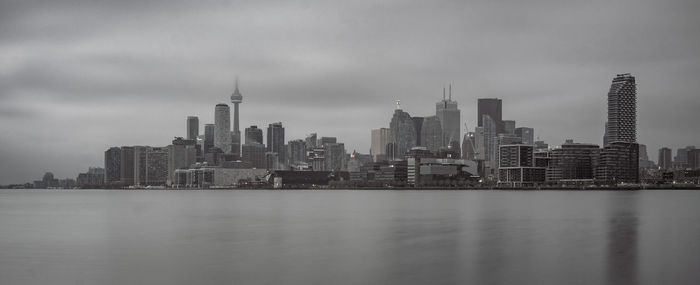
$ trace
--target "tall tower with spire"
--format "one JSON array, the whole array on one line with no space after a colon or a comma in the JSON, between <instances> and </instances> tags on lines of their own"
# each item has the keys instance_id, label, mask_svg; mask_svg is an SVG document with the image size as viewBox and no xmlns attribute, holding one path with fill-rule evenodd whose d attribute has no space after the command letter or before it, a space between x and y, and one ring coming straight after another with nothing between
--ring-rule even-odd
<instances>
[{"instance_id":1,"label":"tall tower with spire","mask_svg":"<svg viewBox=\"0 0 700 285\"><path fill-rule=\"evenodd\" d=\"M436 103L436 115L440 121L442 128L443 139L442 142L442 146L446 147L450 145L456 145L459 149L459 143L461 138L460 133L460 111L457 102L452 100L451 91L451 83L449 86L449 97L445 99L445 89L443 86L443 100Z\"/></svg>"},{"instance_id":2,"label":"tall tower with spire","mask_svg":"<svg viewBox=\"0 0 700 285\"><path fill-rule=\"evenodd\" d=\"M238 85L238 78L236 78L235 84L235 88L234 92L231 96L231 101L234 106L234 114L233 131L231 135L232 139L231 152L239 156L240 158L241 134L239 124L239 105L242 101L243 98L239 90Z\"/></svg>"}]
</instances>

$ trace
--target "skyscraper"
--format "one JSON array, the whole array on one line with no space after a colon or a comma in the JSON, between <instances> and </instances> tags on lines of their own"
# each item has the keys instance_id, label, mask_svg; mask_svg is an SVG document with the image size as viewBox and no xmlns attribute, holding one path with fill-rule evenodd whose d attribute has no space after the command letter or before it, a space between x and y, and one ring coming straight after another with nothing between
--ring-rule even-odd
<instances>
[{"instance_id":1,"label":"skyscraper","mask_svg":"<svg viewBox=\"0 0 700 285\"><path fill-rule=\"evenodd\" d=\"M306 144L305 140L298 139L296 140L292 140L288 142L287 157L288 155L288 165L295 165L306 162Z\"/></svg>"},{"instance_id":2,"label":"skyscraper","mask_svg":"<svg viewBox=\"0 0 700 285\"><path fill-rule=\"evenodd\" d=\"M199 121L197 116L188 116L187 119L187 134L186 138L189 140L196 140L199 135Z\"/></svg>"},{"instance_id":3,"label":"skyscraper","mask_svg":"<svg viewBox=\"0 0 700 285\"><path fill-rule=\"evenodd\" d=\"M461 139L460 130L460 112L457 101L453 101L451 97L451 86L450 84L449 92L449 96L446 100L443 88L443 99L436 104L436 115L440 122L441 122L443 138L441 147L445 147L449 146L451 142L457 142L458 145Z\"/></svg>"},{"instance_id":4,"label":"skyscraper","mask_svg":"<svg viewBox=\"0 0 700 285\"><path fill-rule=\"evenodd\" d=\"M373 129L371 133L371 149L370 151L374 161L376 162L381 160L382 158L386 158L386 145L389 143L390 129L386 128L382 128L378 129Z\"/></svg>"},{"instance_id":5,"label":"skyscraper","mask_svg":"<svg viewBox=\"0 0 700 285\"><path fill-rule=\"evenodd\" d=\"M121 168L121 148L117 147L111 147L105 152L104 161L105 177L104 185L112 185L121 183L121 178L120 174Z\"/></svg>"},{"instance_id":6,"label":"skyscraper","mask_svg":"<svg viewBox=\"0 0 700 285\"><path fill-rule=\"evenodd\" d=\"M214 142L214 146L220 149L225 153L231 153L231 141L232 137L231 134L230 113L230 109L228 105L222 103L216 105L215 110L215 121Z\"/></svg>"},{"instance_id":7,"label":"skyscraper","mask_svg":"<svg viewBox=\"0 0 700 285\"><path fill-rule=\"evenodd\" d=\"M521 138L523 144L534 144L534 130L533 128L523 127L519 127L515 129L515 135Z\"/></svg>"},{"instance_id":8,"label":"skyscraper","mask_svg":"<svg viewBox=\"0 0 700 285\"><path fill-rule=\"evenodd\" d=\"M232 143L231 152L235 154L236 156L240 156L241 136L239 125L239 104L242 103L242 96L239 90L238 85L238 79L236 78L235 88L234 92L231 96L231 101L234 106L234 118L232 138Z\"/></svg>"},{"instance_id":9,"label":"skyscraper","mask_svg":"<svg viewBox=\"0 0 700 285\"><path fill-rule=\"evenodd\" d=\"M628 73L623 74L618 74L613 80L608 95L608 124L607 139L608 143L617 142L621 142L636 143L636 87L635 78Z\"/></svg>"},{"instance_id":10,"label":"skyscraper","mask_svg":"<svg viewBox=\"0 0 700 285\"><path fill-rule=\"evenodd\" d=\"M424 146L433 153L437 153L440 148L446 146L443 145L444 139L444 133L440 119L436 116L432 116L428 117L425 117L423 121L423 127L421 128L421 132L416 135L421 137L422 146Z\"/></svg>"},{"instance_id":11,"label":"skyscraper","mask_svg":"<svg viewBox=\"0 0 700 285\"><path fill-rule=\"evenodd\" d=\"M204 133L204 152L206 153L210 152L210 149L214 147L215 128L215 124L205 124Z\"/></svg>"},{"instance_id":12,"label":"skyscraper","mask_svg":"<svg viewBox=\"0 0 700 285\"><path fill-rule=\"evenodd\" d=\"M400 102L397 102L397 107L390 122L390 143L393 143L393 156L389 159L403 159L406 152L415 146L416 138L415 128L413 121L408 113L403 111L400 107Z\"/></svg>"},{"instance_id":13,"label":"skyscraper","mask_svg":"<svg viewBox=\"0 0 700 285\"><path fill-rule=\"evenodd\" d=\"M284 128L281 122L276 122L268 125L267 132L267 152L276 153L277 155L277 159L280 164L283 164L286 156L286 150L284 142L285 141L284 136Z\"/></svg>"},{"instance_id":14,"label":"skyscraper","mask_svg":"<svg viewBox=\"0 0 700 285\"><path fill-rule=\"evenodd\" d=\"M120 177L122 186L129 186L134 185L135 167L135 148L130 146L122 146L120 156Z\"/></svg>"},{"instance_id":15,"label":"skyscraper","mask_svg":"<svg viewBox=\"0 0 700 285\"><path fill-rule=\"evenodd\" d=\"M483 115L488 115L495 122L496 128L496 133L504 133L504 125L502 119L502 100L495 98L479 98L478 101L477 111L478 115L477 120L479 127L483 127Z\"/></svg>"},{"instance_id":16,"label":"skyscraper","mask_svg":"<svg viewBox=\"0 0 700 285\"><path fill-rule=\"evenodd\" d=\"M672 153L671 149L666 147L662 147L659 151L658 160L658 165L660 169L671 169L672 167Z\"/></svg>"},{"instance_id":17,"label":"skyscraper","mask_svg":"<svg viewBox=\"0 0 700 285\"><path fill-rule=\"evenodd\" d=\"M513 120L503 120L504 129L503 133L513 135L515 134L516 124L517 123Z\"/></svg>"},{"instance_id":18,"label":"skyscraper","mask_svg":"<svg viewBox=\"0 0 700 285\"><path fill-rule=\"evenodd\" d=\"M263 144L263 135L262 130L257 127L256 125L253 125L248 128L245 129L245 144L257 143L262 144Z\"/></svg>"},{"instance_id":19,"label":"skyscraper","mask_svg":"<svg viewBox=\"0 0 700 285\"><path fill-rule=\"evenodd\" d=\"M472 160L476 160L476 149L475 132L468 132L464 135L462 145L462 159Z\"/></svg>"}]
</instances>

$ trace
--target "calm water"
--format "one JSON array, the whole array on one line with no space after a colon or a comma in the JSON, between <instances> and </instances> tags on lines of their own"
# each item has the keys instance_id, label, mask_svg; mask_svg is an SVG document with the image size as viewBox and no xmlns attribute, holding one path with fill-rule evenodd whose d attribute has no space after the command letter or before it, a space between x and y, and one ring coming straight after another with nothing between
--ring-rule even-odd
<instances>
[{"instance_id":1,"label":"calm water","mask_svg":"<svg viewBox=\"0 0 700 285\"><path fill-rule=\"evenodd\" d=\"M377 284L700 284L700 191L577 192L549 191L528 192L522 191L182 191L0 190L0 284Z\"/></svg>"}]
</instances>

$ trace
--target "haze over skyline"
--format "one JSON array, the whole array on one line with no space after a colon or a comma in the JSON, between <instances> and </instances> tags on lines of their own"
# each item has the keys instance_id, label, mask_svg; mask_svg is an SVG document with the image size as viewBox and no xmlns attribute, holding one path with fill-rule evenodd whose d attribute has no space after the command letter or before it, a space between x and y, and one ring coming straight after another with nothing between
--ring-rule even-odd
<instances>
[{"instance_id":1,"label":"haze over skyline","mask_svg":"<svg viewBox=\"0 0 700 285\"><path fill-rule=\"evenodd\" d=\"M568 139L602 145L608 90L615 74L631 72L637 79L637 142L647 145L649 157L654 161L659 147L676 148L700 144L698 133L700 76L700 20L696 17L700 4L694 1L588 1L575 4L541 0L524 3L519 1L383 1L379 2L269 1L260 2L178 1L165 3L158 1L0 1L0 133L0 184L29 182L50 171L58 177L74 177L89 166L102 166L104 151L111 146L134 145L165 146L176 136L186 136L186 116L198 116L202 133L204 124L214 122L214 105L229 102L238 75L244 100L240 107L241 128L281 121L285 128L287 142L315 131L320 136L336 136L348 150L369 153L371 129L388 126L397 99L412 116L433 116L444 86L452 83L452 97L460 104L462 125L465 121L471 132L476 125L476 98L495 97L503 99L503 118L534 129L536 137L556 146Z\"/></svg>"}]
</instances>

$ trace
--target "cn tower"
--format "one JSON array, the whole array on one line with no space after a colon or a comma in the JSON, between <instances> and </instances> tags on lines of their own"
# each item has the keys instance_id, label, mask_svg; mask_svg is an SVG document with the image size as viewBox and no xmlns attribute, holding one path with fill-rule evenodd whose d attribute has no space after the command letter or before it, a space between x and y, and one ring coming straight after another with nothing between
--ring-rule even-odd
<instances>
[{"instance_id":1,"label":"cn tower","mask_svg":"<svg viewBox=\"0 0 700 285\"><path fill-rule=\"evenodd\" d=\"M235 90L231 97L231 101L234 106L234 123L232 137L232 152L240 157L241 137L240 129L239 124L239 104L242 103L242 96L239 90L238 85L238 78L236 78L235 86Z\"/></svg>"}]
</instances>

